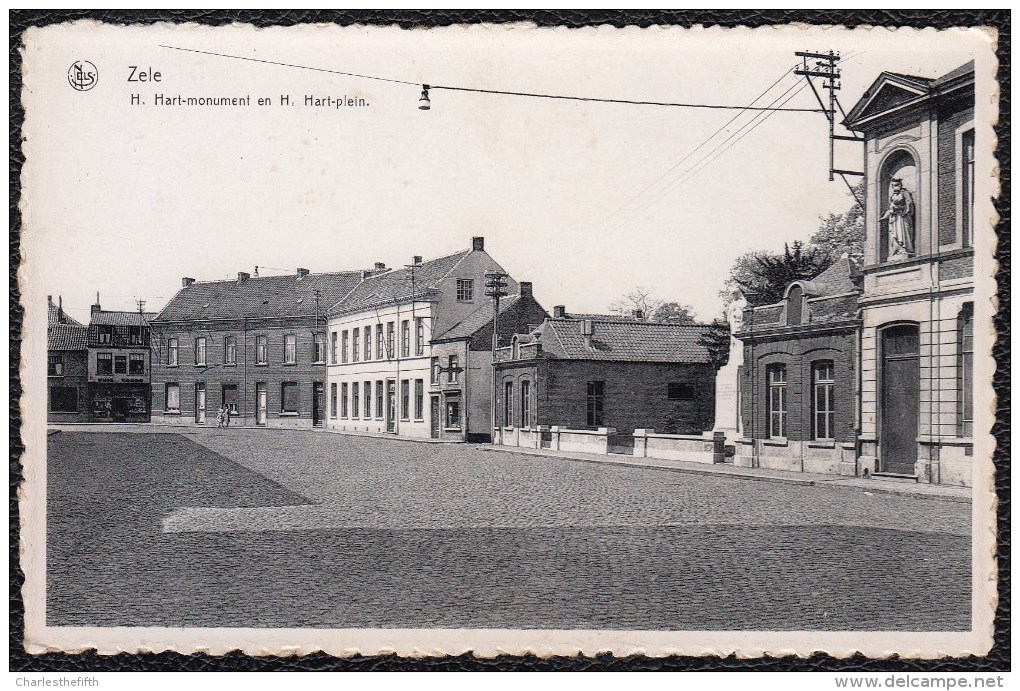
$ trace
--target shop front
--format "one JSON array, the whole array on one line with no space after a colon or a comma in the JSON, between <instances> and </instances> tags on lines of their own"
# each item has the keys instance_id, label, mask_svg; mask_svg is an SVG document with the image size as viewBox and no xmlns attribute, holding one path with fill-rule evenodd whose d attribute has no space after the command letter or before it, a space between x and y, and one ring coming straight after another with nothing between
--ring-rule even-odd
<instances>
[{"instance_id":1,"label":"shop front","mask_svg":"<svg viewBox=\"0 0 1020 691\"><path fill-rule=\"evenodd\" d=\"M124 423L131 422L149 422L150 418L149 406L150 396L150 385L146 383L109 383L97 382L92 386L90 410L92 421Z\"/></svg>"}]
</instances>

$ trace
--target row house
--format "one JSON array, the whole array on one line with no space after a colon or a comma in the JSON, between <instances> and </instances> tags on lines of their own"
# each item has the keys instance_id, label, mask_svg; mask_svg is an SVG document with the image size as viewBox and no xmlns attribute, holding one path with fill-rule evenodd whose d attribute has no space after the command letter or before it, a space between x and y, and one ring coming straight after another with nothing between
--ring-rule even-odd
<instances>
[{"instance_id":1,"label":"row house","mask_svg":"<svg viewBox=\"0 0 1020 691\"><path fill-rule=\"evenodd\" d=\"M745 343L745 365L741 385L744 438L738 444L738 460L750 465L874 476L970 486L974 428L974 290L975 190L974 65L970 62L936 79L883 72L848 113L844 125L863 136L865 147L865 238L863 264L859 271L843 260L813 281L791 283L783 303L747 310L739 336Z\"/></svg>"},{"instance_id":2,"label":"row house","mask_svg":"<svg viewBox=\"0 0 1020 691\"><path fill-rule=\"evenodd\" d=\"M492 306L484 292L485 272L504 270L485 250L483 237L474 237L470 249L428 261L416 257L407 267L370 276L329 310L329 428L340 431L380 433L455 441L489 438L492 382L491 363L491 340L483 346L485 328L491 339ZM516 295L505 304L507 334L528 318L538 321L544 313L534 300L526 283L523 296L516 281L508 277L508 292Z\"/></svg>"},{"instance_id":3,"label":"row house","mask_svg":"<svg viewBox=\"0 0 1020 691\"><path fill-rule=\"evenodd\" d=\"M89 401L88 370L88 327L75 320L65 313L61 298L55 305L52 296L48 296L48 317L47 340L48 350L47 373L48 402L47 421L51 423L84 422L88 420Z\"/></svg>"},{"instance_id":4,"label":"row house","mask_svg":"<svg viewBox=\"0 0 1020 691\"><path fill-rule=\"evenodd\" d=\"M556 306L553 315L529 333L514 336L508 346L498 351L495 366L496 388L494 442L510 445L527 445L537 430L557 426L574 430L608 429L620 435L632 435L636 429L653 430L667 434L701 434L711 429L714 417L716 369L705 341L709 325L650 322L640 317L624 318L607 315L570 315L563 306Z\"/></svg>"},{"instance_id":5,"label":"row house","mask_svg":"<svg viewBox=\"0 0 1020 691\"><path fill-rule=\"evenodd\" d=\"M154 313L102 310L97 294L97 302L91 306L90 321L87 332L87 376L89 387L89 401L88 416L92 422L150 422L151 373L150 346L151 339L149 323L155 317Z\"/></svg>"},{"instance_id":6,"label":"row house","mask_svg":"<svg viewBox=\"0 0 1020 691\"><path fill-rule=\"evenodd\" d=\"M260 276L239 271L236 280L201 282L185 277L180 290L151 322L153 363L151 403L153 421L165 424L217 425L219 411L226 407L230 425L312 428L324 424L326 417L327 333L325 309L346 296L372 271L353 271L315 274L299 268L294 275Z\"/></svg>"}]
</instances>

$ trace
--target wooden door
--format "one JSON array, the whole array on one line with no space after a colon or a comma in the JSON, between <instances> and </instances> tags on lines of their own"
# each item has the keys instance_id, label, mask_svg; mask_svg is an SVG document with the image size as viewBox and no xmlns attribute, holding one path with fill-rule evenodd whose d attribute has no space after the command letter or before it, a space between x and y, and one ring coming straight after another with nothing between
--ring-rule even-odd
<instances>
[{"instance_id":1,"label":"wooden door","mask_svg":"<svg viewBox=\"0 0 1020 691\"><path fill-rule=\"evenodd\" d=\"M196 403L195 407L196 413L196 424L204 424L206 421L206 391L204 383L196 384Z\"/></svg>"},{"instance_id":2,"label":"wooden door","mask_svg":"<svg viewBox=\"0 0 1020 691\"><path fill-rule=\"evenodd\" d=\"M396 431L396 381L391 379L386 381L386 427L387 431L392 433Z\"/></svg>"},{"instance_id":3,"label":"wooden door","mask_svg":"<svg viewBox=\"0 0 1020 691\"><path fill-rule=\"evenodd\" d=\"M431 438L436 439L440 438L440 426L441 410L439 396L432 396L430 399L430 422Z\"/></svg>"},{"instance_id":4,"label":"wooden door","mask_svg":"<svg viewBox=\"0 0 1020 691\"><path fill-rule=\"evenodd\" d=\"M325 390L323 382L315 382L313 385L313 426L323 426L325 419Z\"/></svg>"},{"instance_id":5,"label":"wooden door","mask_svg":"<svg viewBox=\"0 0 1020 691\"><path fill-rule=\"evenodd\" d=\"M917 445L919 406L919 334L917 325L899 325L883 329L881 340L882 363L881 378L882 389L880 415L880 465L883 472L900 473L914 476L917 457Z\"/></svg>"},{"instance_id":6,"label":"wooden door","mask_svg":"<svg viewBox=\"0 0 1020 691\"><path fill-rule=\"evenodd\" d=\"M262 426L266 425L267 421L267 393L265 383L257 383L256 388L256 396L257 400L256 409L256 424Z\"/></svg>"}]
</instances>

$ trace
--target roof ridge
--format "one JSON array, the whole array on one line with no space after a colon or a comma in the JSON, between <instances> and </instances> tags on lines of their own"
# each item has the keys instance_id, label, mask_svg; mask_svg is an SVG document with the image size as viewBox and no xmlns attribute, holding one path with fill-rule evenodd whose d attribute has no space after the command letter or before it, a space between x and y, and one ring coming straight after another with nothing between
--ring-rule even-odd
<instances>
[{"instance_id":1,"label":"roof ridge","mask_svg":"<svg viewBox=\"0 0 1020 691\"><path fill-rule=\"evenodd\" d=\"M347 270L320 272L310 273L299 278L306 278L316 276L358 275L363 271L376 271L373 269L365 270ZM299 275L295 273L289 274L258 275L250 276L247 280L256 280L289 278L298 279ZM238 283L238 278L225 278L227 279L203 280L196 280L192 285L206 285L228 283ZM178 292L183 289L182 287Z\"/></svg>"}]
</instances>

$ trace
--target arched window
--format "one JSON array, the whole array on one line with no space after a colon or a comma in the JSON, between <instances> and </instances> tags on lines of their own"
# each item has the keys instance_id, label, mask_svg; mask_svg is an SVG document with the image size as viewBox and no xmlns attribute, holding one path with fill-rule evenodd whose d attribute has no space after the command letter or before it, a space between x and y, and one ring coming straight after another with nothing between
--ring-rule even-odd
<instances>
[{"instance_id":1,"label":"arched window","mask_svg":"<svg viewBox=\"0 0 1020 691\"><path fill-rule=\"evenodd\" d=\"M916 207L918 200L918 169L913 155L904 149L891 154L883 163L879 183L878 197L880 214L878 257L880 262L903 259L914 256L918 253L916 225Z\"/></svg>"},{"instance_id":2,"label":"arched window","mask_svg":"<svg viewBox=\"0 0 1020 691\"><path fill-rule=\"evenodd\" d=\"M800 285L794 284L789 289L787 299L787 325L800 325L803 321L804 294L803 289Z\"/></svg>"},{"instance_id":3,"label":"arched window","mask_svg":"<svg viewBox=\"0 0 1020 691\"><path fill-rule=\"evenodd\" d=\"M957 333L958 352L957 383L957 425L958 435L962 437L973 437L973 360L974 356L973 331L973 303L967 303L962 309L958 318Z\"/></svg>"}]
</instances>

